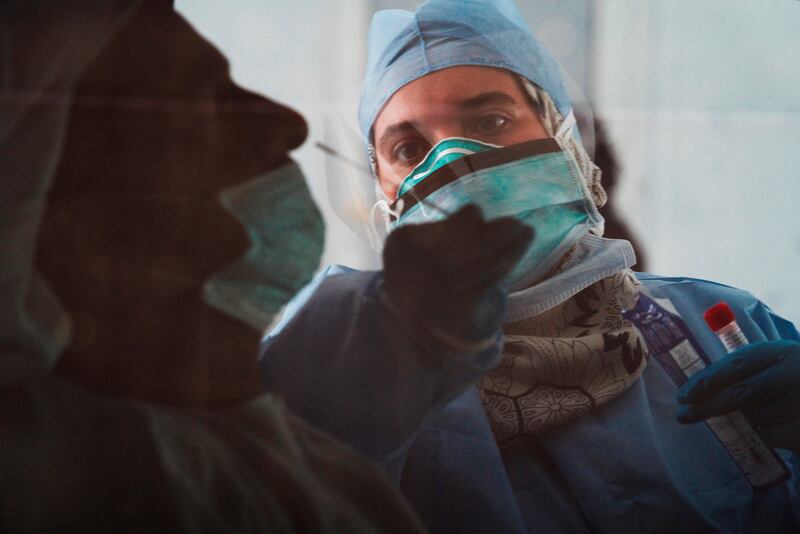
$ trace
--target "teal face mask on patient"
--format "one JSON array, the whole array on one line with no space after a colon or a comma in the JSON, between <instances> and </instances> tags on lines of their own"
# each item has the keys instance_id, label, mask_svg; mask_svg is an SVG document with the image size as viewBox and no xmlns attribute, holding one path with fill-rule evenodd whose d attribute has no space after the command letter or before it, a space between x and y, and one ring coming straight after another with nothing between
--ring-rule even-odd
<instances>
[{"instance_id":1,"label":"teal face mask on patient","mask_svg":"<svg viewBox=\"0 0 800 534\"><path fill-rule=\"evenodd\" d=\"M498 147L469 139L451 138L439 142L402 182L398 190L398 198L388 210L394 217L393 227L437 221L471 203L480 207L486 219L511 216L531 226L535 233L531 244L506 281L512 290L523 289L542 279L573 245L603 220L591 199L582 175L570 154L562 150L556 140L550 138L526 142L506 147Z\"/></svg>"},{"instance_id":2,"label":"teal face mask on patient","mask_svg":"<svg viewBox=\"0 0 800 534\"><path fill-rule=\"evenodd\" d=\"M286 302L310 280L318 265L324 242L324 224L320 213L313 201L301 171L296 163L292 163L236 187L222 191L219 196L223 207L246 227L251 244L245 256L230 264L205 282L203 297L208 304L262 331Z\"/></svg>"}]
</instances>

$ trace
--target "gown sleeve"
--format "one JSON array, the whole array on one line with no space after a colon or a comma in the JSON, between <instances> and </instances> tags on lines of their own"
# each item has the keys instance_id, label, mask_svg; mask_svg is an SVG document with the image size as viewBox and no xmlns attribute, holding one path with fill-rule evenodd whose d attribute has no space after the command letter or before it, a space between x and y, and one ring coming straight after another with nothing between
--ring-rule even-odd
<instances>
[{"instance_id":1,"label":"gown sleeve","mask_svg":"<svg viewBox=\"0 0 800 534\"><path fill-rule=\"evenodd\" d=\"M318 427L333 434L388 468L401 460L409 442L421 425L435 416L445 403L460 393L484 372L496 365L502 348L501 331L485 344L472 350L447 345L398 317L382 296L382 274L378 272L362 272L333 267L322 272L288 305L284 317L270 334L262 340L260 359L263 383L267 390L280 394L292 411Z\"/></svg>"}]
</instances>

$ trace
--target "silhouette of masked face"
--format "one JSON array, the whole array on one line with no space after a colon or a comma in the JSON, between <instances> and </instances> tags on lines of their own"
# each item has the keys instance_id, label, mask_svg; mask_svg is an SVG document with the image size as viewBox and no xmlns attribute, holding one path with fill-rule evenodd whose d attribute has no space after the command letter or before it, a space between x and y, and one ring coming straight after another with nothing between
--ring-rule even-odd
<instances>
[{"instance_id":1,"label":"silhouette of masked face","mask_svg":"<svg viewBox=\"0 0 800 534\"><path fill-rule=\"evenodd\" d=\"M233 84L226 59L165 2L145 2L82 75L74 90L69 126L41 232L38 263L70 314L74 329L73 341L56 370L77 382L97 390L168 402L199 404L219 404L244 399L258 391L255 356L259 333L240 321L208 305L203 301L203 283L249 250L250 240L243 224L221 206L218 194L289 164L288 152L303 142L307 126L299 114ZM312 210L308 227L285 229L298 232L322 233L317 213L309 197L298 204ZM309 194L303 185L297 195Z\"/></svg>"}]
</instances>

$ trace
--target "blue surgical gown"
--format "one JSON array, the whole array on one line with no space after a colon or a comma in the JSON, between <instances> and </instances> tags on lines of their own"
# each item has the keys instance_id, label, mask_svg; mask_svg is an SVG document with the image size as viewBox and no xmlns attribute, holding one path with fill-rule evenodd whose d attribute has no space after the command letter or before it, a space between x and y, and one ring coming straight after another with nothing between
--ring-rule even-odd
<instances>
[{"instance_id":1,"label":"blue surgical gown","mask_svg":"<svg viewBox=\"0 0 800 534\"><path fill-rule=\"evenodd\" d=\"M346 441L382 465L392 475L429 528L435 532L683 532L799 532L798 459L788 451L779 451L793 473L788 483L756 493L705 424L683 425L675 421L677 387L654 359L649 363L640 380L619 398L532 441L500 450L496 445L474 381L498 362L503 341L499 338L493 347L476 354L457 354L409 335L393 317L380 298L381 274L334 267L322 272L287 308L284 318L262 342L261 367L265 387L282 395L292 409L307 420ZM721 344L703 323L702 311L721 300L728 301L749 341L784 339L800 340L797 329L747 292L698 279L661 277L639 273L642 283L670 299L712 361L724 355Z\"/></svg>"}]
</instances>

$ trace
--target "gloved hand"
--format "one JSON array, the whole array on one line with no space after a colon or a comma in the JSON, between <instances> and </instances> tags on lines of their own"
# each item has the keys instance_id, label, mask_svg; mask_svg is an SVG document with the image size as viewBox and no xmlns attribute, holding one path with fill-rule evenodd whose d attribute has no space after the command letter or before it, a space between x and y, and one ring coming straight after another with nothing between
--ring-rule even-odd
<instances>
[{"instance_id":1,"label":"gloved hand","mask_svg":"<svg viewBox=\"0 0 800 534\"><path fill-rule=\"evenodd\" d=\"M737 410L743 411L752 424L761 430L766 441L773 447L785 447L796 450L800 444L800 343L786 340L752 343L733 352L692 376L678 391L677 400L681 405L677 417L681 423L692 423ZM779 442L770 442L770 427L783 428L783 432L773 433ZM794 428L792 432L785 432L787 426ZM786 436L794 436L787 440Z\"/></svg>"},{"instance_id":2,"label":"gloved hand","mask_svg":"<svg viewBox=\"0 0 800 534\"><path fill-rule=\"evenodd\" d=\"M453 338L466 342L475 342L492 336L500 329L505 311L506 290L499 287L500 282L522 256L533 236L533 229L518 220L506 217L485 222L479 208L470 204L443 221L428 224L406 225L395 230L388 236L384 250L384 290L392 306L406 319L438 330Z\"/></svg>"}]
</instances>

